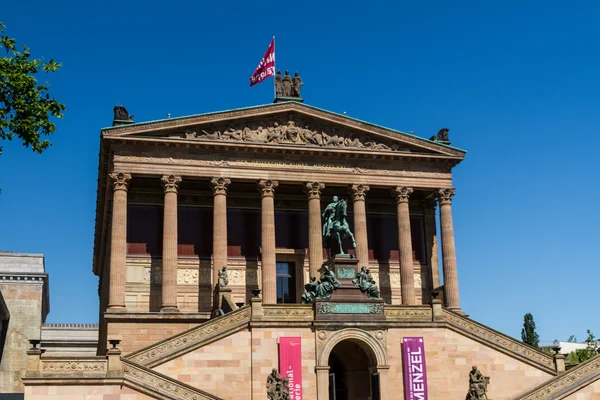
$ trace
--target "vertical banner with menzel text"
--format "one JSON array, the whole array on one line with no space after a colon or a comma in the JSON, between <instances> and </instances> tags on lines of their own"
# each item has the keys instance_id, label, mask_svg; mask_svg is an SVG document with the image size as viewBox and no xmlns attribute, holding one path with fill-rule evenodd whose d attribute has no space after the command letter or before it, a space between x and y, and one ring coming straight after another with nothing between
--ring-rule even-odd
<instances>
[{"instance_id":1,"label":"vertical banner with menzel text","mask_svg":"<svg viewBox=\"0 0 600 400\"><path fill-rule=\"evenodd\" d=\"M404 337L402 345L403 357L403 365L405 385L405 400L428 400L427 380L425 356L424 341L422 337Z\"/></svg>"},{"instance_id":2,"label":"vertical banner with menzel text","mask_svg":"<svg viewBox=\"0 0 600 400\"><path fill-rule=\"evenodd\" d=\"M282 378L288 378L289 380L288 385L290 393L290 400L302 400L302 366L301 343L301 337L279 337L279 357L280 374Z\"/></svg>"}]
</instances>

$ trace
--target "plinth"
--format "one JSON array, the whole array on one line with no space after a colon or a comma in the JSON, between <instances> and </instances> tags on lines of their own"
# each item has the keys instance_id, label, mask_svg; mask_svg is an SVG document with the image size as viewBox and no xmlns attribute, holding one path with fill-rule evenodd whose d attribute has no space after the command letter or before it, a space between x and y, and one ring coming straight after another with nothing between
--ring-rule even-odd
<instances>
[{"instance_id":1,"label":"plinth","mask_svg":"<svg viewBox=\"0 0 600 400\"><path fill-rule=\"evenodd\" d=\"M341 285L333 293L330 299L315 299L315 320L322 320L336 321L341 320L385 320L383 299L377 299L369 298L366 293L362 293L359 288L355 287L352 281L355 279L359 271L359 260L349 255L336 255L334 259L330 262L330 267Z\"/></svg>"}]
</instances>

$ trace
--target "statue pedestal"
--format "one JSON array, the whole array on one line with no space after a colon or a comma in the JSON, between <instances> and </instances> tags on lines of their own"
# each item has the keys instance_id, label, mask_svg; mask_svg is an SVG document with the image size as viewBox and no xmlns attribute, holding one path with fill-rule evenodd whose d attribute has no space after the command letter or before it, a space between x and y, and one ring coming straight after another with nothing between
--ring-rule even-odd
<instances>
[{"instance_id":1,"label":"statue pedestal","mask_svg":"<svg viewBox=\"0 0 600 400\"><path fill-rule=\"evenodd\" d=\"M303 103L303 98L299 97L290 97L278 96L274 99L274 103L285 102L293 101Z\"/></svg>"},{"instance_id":2,"label":"statue pedestal","mask_svg":"<svg viewBox=\"0 0 600 400\"><path fill-rule=\"evenodd\" d=\"M332 321L343 320L385 320L383 299L377 299L369 298L367 294L361 292L359 288L355 287L352 281L357 275L359 271L358 260L349 255L336 255L332 262L331 268L341 285L340 287L333 291L330 299L321 299L317 298L315 301L315 319Z\"/></svg>"},{"instance_id":3,"label":"statue pedestal","mask_svg":"<svg viewBox=\"0 0 600 400\"><path fill-rule=\"evenodd\" d=\"M235 310L238 308L233 302L231 298L232 289L227 287L217 289L215 292L213 309L212 316L215 317L223 314L220 313L226 314Z\"/></svg>"}]
</instances>

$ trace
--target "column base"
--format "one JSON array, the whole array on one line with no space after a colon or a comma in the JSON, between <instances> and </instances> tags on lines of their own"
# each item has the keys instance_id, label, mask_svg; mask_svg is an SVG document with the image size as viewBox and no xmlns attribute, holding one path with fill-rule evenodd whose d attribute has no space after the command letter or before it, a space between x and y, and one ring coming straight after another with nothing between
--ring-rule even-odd
<instances>
[{"instance_id":1,"label":"column base","mask_svg":"<svg viewBox=\"0 0 600 400\"><path fill-rule=\"evenodd\" d=\"M125 306L120 306L120 305L118 306L108 306L106 312L126 312L127 310Z\"/></svg>"},{"instance_id":2,"label":"column base","mask_svg":"<svg viewBox=\"0 0 600 400\"><path fill-rule=\"evenodd\" d=\"M163 313L178 313L181 311L175 306L163 306L160 311Z\"/></svg>"}]
</instances>

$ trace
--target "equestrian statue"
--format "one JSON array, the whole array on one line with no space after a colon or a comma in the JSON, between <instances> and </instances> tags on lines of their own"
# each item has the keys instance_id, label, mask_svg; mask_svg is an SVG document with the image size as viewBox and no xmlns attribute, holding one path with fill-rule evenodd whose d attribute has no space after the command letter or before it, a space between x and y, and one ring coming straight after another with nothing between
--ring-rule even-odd
<instances>
[{"instance_id":1,"label":"equestrian statue","mask_svg":"<svg viewBox=\"0 0 600 400\"><path fill-rule=\"evenodd\" d=\"M352 242L352 248L356 248L356 244L354 236L350 229L348 222L346 221L347 213L347 203L345 199L339 199L337 195L333 197L333 202L326 207L322 215L324 219L323 228L323 236L328 253L329 259L333 259L337 255L343 255L347 254L343 245L343 240L349 238Z\"/></svg>"}]
</instances>

